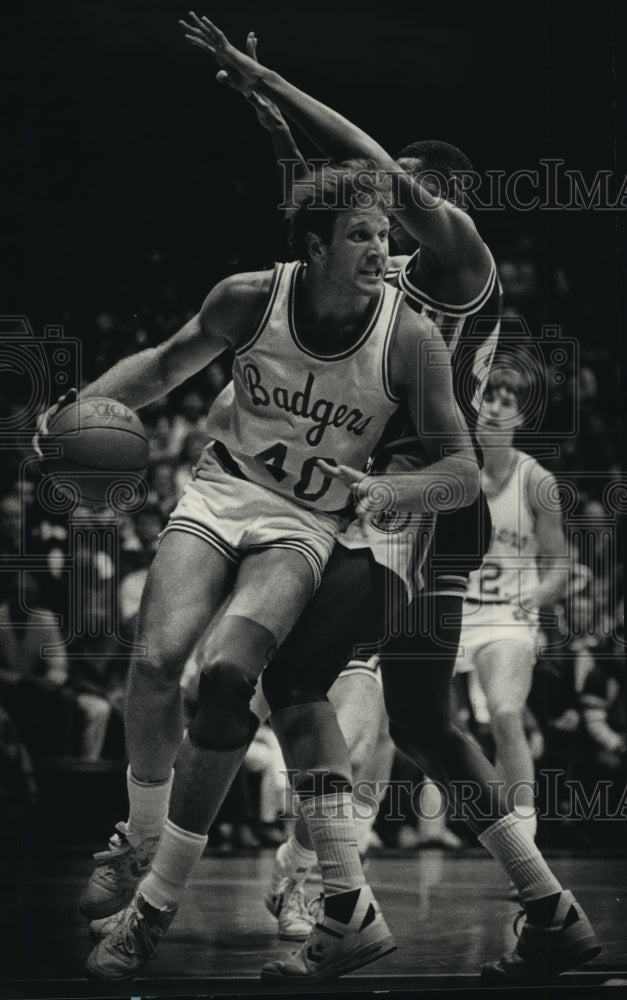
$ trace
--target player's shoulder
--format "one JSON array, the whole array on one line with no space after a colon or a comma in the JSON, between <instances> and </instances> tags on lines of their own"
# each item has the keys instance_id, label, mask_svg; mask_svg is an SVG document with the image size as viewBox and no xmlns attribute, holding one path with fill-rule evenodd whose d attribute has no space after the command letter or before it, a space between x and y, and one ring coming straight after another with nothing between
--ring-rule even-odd
<instances>
[{"instance_id":1,"label":"player's shoulder","mask_svg":"<svg viewBox=\"0 0 627 1000\"><path fill-rule=\"evenodd\" d=\"M451 206L456 213L455 218L459 220L455 238L446 245L446 253L441 246L437 252L428 247L416 250L401 266L397 283L410 295L416 295L420 301L425 297L437 303L447 303L456 308L473 307L473 312L479 301L483 302L498 285L497 267L492 252L479 233L473 220L464 212Z\"/></svg>"},{"instance_id":2,"label":"player's shoulder","mask_svg":"<svg viewBox=\"0 0 627 1000\"><path fill-rule=\"evenodd\" d=\"M521 466L525 474L526 493L529 504L535 513L560 513L562 508L561 498L558 481L553 473L539 462L535 457L517 449Z\"/></svg>"},{"instance_id":3,"label":"player's shoulder","mask_svg":"<svg viewBox=\"0 0 627 1000\"><path fill-rule=\"evenodd\" d=\"M266 307L277 273L274 269L234 274L223 279L208 294L201 308L201 324L212 330L220 330L223 336L234 345L246 338L259 322Z\"/></svg>"},{"instance_id":4,"label":"player's shoulder","mask_svg":"<svg viewBox=\"0 0 627 1000\"><path fill-rule=\"evenodd\" d=\"M204 302L208 305L226 304L230 306L240 304L244 306L253 304L266 298L272 285L275 274L275 269L237 273L223 279L212 289Z\"/></svg>"}]
</instances>

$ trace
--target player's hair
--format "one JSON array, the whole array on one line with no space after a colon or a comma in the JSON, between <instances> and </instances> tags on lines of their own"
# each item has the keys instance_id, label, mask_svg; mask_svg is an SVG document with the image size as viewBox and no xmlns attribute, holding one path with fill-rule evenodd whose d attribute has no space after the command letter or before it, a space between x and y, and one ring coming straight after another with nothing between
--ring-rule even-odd
<instances>
[{"instance_id":1,"label":"player's hair","mask_svg":"<svg viewBox=\"0 0 627 1000\"><path fill-rule=\"evenodd\" d=\"M295 206L287 215L289 243L294 256L306 263L309 259L307 235L312 233L318 236L324 244L331 243L336 218L344 211L380 207L387 213L391 210L392 200L391 180L385 172L378 170L374 162L367 159L351 159L316 169L312 180L295 186L294 193Z\"/></svg>"},{"instance_id":2,"label":"player's hair","mask_svg":"<svg viewBox=\"0 0 627 1000\"><path fill-rule=\"evenodd\" d=\"M483 393L493 392L503 388L512 393L520 404L528 397L531 387L530 378L520 361L510 358L500 358L494 362Z\"/></svg>"},{"instance_id":3,"label":"player's hair","mask_svg":"<svg viewBox=\"0 0 627 1000\"><path fill-rule=\"evenodd\" d=\"M424 169L436 171L449 179L455 172L464 171L469 171L473 169L472 163L465 153L452 144L442 140L431 139L415 141L407 145L396 155L395 159L422 159Z\"/></svg>"},{"instance_id":4,"label":"player's hair","mask_svg":"<svg viewBox=\"0 0 627 1000\"><path fill-rule=\"evenodd\" d=\"M466 155L457 147L445 141L432 139L415 141L404 147L396 156L397 160L420 160L420 165L417 169L417 173L422 174L427 173L437 180L440 195L470 214L473 207L463 195L457 180L461 174L473 171L472 163Z\"/></svg>"}]
</instances>

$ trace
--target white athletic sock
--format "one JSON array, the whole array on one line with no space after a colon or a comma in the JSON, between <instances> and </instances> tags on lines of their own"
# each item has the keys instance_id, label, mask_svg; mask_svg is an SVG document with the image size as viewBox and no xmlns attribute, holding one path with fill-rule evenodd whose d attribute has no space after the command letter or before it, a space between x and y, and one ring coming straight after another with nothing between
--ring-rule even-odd
<instances>
[{"instance_id":1,"label":"white athletic sock","mask_svg":"<svg viewBox=\"0 0 627 1000\"><path fill-rule=\"evenodd\" d=\"M298 881L304 878L307 872L315 865L317 858L315 851L309 850L301 845L292 835L287 841L280 845L277 852L276 859L287 877Z\"/></svg>"},{"instance_id":2,"label":"white athletic sock","mask_svg":"<svg viewBox=\"0 0 627 1000\"><path fill-rule=\"evenodd\" d=\"M173 781L174 772L163 782L152 783L140 782L132 775L130 765L127 770L127 785L130 809L127 825L129 832L137 835L144 839L160 835L168 813L170 795Z\"/></svg>"},{"instance_id":3,"label":"white athletic sock","mask_svg":"<svg viewBox=\"0 0 627 1000\"><path fill-rule=\"evenodd\" d=\"M365 884L365 880L358 851L356 835L352 815L352 795L348 793L336 793L308 799L301 803L301 813L305 817L310 835L315 848L321 873L324 892L327 896L357 888Z\"/></svg>"},{"instance_id":4,"label":"white athletic sock","mask_svg":"<svg viewBox=\"0 0 627 1000\"><path fill-rule=\"evenodd\" d=\"M355 830L358 849L360 856L364 857L369 847L372 830L374 823L374 819L370 817L364 818L358 815L353 815L353 821Z\"/></svg>"},{"instance_id":5,"label":"white athletic sock","mask_svg":"<svg viewBox=\"0 0 627 1000\"><path fill-rule=\"evenodd\" d=\"M524 827L528 832L532 840L535 840L537 832L537 818L535 806L531 805L529 806L521 805L515 807L515 813L517 817L524 825Z\"/></svg>"},{"instance_id":6,"label":"white athletic sock","mask_svg":"<svg viewBox=\"0 0 627 1000\"><path fill-rule=\"evenodd\" d=\"M150 904L160 909L178 904L182 898L189 876L202 855L208 839L207 835L200 835L180 828L167 819L165 823L159 846L150 871L140 885L139 890Z\"/></svg>"},{"instance_id":7,"label":"white athletic sock","mask_svg":"<svg viewBox=\"0 0 627 1000\"><path fill-rule=\"evenodd\" d=\"M528 903L562 891L562 887L549 868L529 834L524 822L519 820L511 813L501 818L478 836L479 841L503 867L517 889L523 903Z\"/></svg>"}]
</instances>

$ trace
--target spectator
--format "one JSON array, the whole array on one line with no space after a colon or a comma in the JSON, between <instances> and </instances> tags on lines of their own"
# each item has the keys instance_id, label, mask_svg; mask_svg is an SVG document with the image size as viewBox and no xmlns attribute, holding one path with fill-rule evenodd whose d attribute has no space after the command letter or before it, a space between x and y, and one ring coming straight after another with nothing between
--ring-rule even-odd
<instances>
[{"instance_id":1,"label":"spectator","mask_svg":"<svg viewBox=\"0 0 627 1000\"><path fill-rule=\"evenodd\" d=\"M180 497L186 484L190 479L193 467L198 461L207 439L206 432L199 430L192 430L187 435L184 440L182 449L178 464L175 471L175 484L177 493L177 497Z\"/></svg>"},{"instance_id":2,"label":"spectator","mask_svg":"<svg viewBox=\"0 0 627 1000\"><path fill-rule=\"evenodd\" d=\"M201 431L205 435L205 429L208 406L207 401L195 390L190 390L182 397L179 410L173 418L170 434L169 447L170 454L178 458L181 454L185 439L191 431Z\"/></svg>"},{"instance_id":3,"label":"spectator","mask_svg":"<svg viewBox=\"0 0 627 1000\"><path fill-rule=\"evenodd\" d=\"M177 502L177 497L173 466L171 462L160 461L150 467L148 476L149 486L149 503L158 507L161 517L166 521Z\"/></svg>"},{"instance_id":4,"label":"spectator","mask_svg":"<svg viewBox=\"0 0 627 1000\"><path fill-rule=\"evenodd\" d=\"M15 572L5 581L5 597L0 603L0 627L2 631L2 643L0 647L0 701L14 723L19 739L34 757L70 754L77 751L83 724L83 715L67 688L68 668L66 649L54 615L40 606L37 583L31 574Z\"/></svg>"},{"instance_id":5,"label":"spectator","mask_svg":"<svg viewBox=\"0 0 627 1000\"><path fill-rule=\"evenodd\" d=\"M124 755L123 718L123 705L128 655L106 619L110 613L105 595L98 586L87 586L80 597L84 612L84 626L69 646L69 670L68 687L75 695L87 719L82 744L82 757L93 762L103 756L120 760Z\"/></svg>"}]
</instances>

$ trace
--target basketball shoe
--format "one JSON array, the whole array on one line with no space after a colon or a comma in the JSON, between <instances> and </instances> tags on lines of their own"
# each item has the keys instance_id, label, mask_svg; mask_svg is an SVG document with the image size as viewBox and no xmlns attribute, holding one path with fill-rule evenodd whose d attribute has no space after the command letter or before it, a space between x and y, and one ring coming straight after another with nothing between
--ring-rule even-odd
<instances>
[{"instance_id":1,"label":"basketball shoe","mask_svg":"<svg viewBox=\"0 0 627 1000\"><path fill-rule=\"evenodd\" d=\"M314 898L308 904L305 895L303 882L298 881L285 877L279 883L266 897L264 901L267 909L278 921L278 935L281 940L301 941L306 939L312 931L321 907L320 898Z\"/></svg>"},{"instance_id":2,"label":"basketball shoe","mask_svg":"<svg viewBox=\"0 0 627 1000\"><path fill-rule=\"evenodd\" d=\"M320 905L316 898L307 904L304 889L304 884L310 869L306 866L291 868L285 862L287 844L282 844L276 852L269 888L264 900L266 908L278 920L280 940L304 941L309 935L315 923Z\"/></svg>"},{"instance_id":3,"label":"basketball shoe","mask_svg":"<svg viewBox=\"0 0 627 1000\"><path fill-rule=\"evenodd\" d=\"M82 895L79 906L81 914L91 920L110 916L125 908L132 900L138 880L145 875L150 866L158 845L159 837L153 837L141 840L135 835L130 834L125 823L121 822L116 825L116 831L109 841L108 850L96 853L94 857L96 866Z\"/></svg>"},{"instance_id":4,"label":"basketball shoe","mask_svg":"<svg viewBox=\"0 0 627 1000\"><path fill-rule=\"evenodd\" d=\"M114 931L120 922L124 917L126 912L126 908L107 917L90 921L89 928L90 937L95 940L102 940Z\"/></svg>"},{"instance_id":5,"label":"basketball shoe","mask_svg":"<svg viewBox=\"0 0 627 1000\"><path fill-rule=\"evenodd\" d=\"M519 939L512 953L504 956L497 962L485 964L482 968L482 980L489 984L536 984L543 983L565 971L577 968L597 956L602 949L591 925L583 910L571 892L563 891L558 895L547 899L545 909L554 908L554 913L545 912L545 923L534 923L523 909L517 916L513 927ZM526 918L519 935L518 928L522 917Z\"/></svg>"},{"instance_id":6,"label":"basketball shoe","mask_svg":"<svg viewBox=\"0 0 627 1000\"><path fill-rule=\"evenodd\" d=\"M370 963L395 950L396 946L369 886L365 885L356 889L326 897L324 901L324 912L299 950L286 958L268 963L262 969L261 975L262 981L288 983L316 982L336 977Z\"/></svg>"},{"instance_id":7,"label":"basketball shoe","mask_svg":"<svg viewBox=\"0 0 627 1000\"><path fill-rule=\"evenodd\" d=\"M137 975L155 955L157 946L170 925L177 911L177 906L160 909L152 907L139 892L133 903L127 908L122 919L114 930L92 950L87 961L87 973L94 978L107 981L122 981L130 979Z\"/></svg>"}]
</instances>

